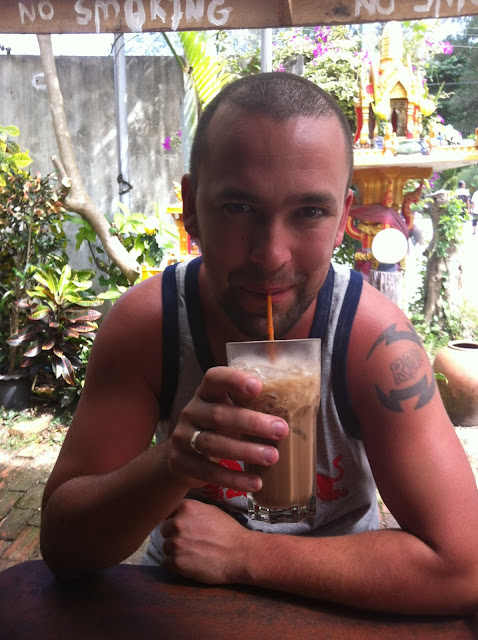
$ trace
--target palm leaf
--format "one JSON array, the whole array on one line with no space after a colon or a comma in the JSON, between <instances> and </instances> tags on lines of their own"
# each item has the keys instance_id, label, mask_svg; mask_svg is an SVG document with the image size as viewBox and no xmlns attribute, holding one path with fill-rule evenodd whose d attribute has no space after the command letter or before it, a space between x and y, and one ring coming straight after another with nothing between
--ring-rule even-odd
<instances>
[{"instance_id":1,"label":"palm leaf","mask_svg":"<svg viewBox=\"0 0 478 640\"><path fill-rule=\"evenodd\" d=\"M213 54L210 44L211 34L204 32L192 31L194 32L180 32L178 35L184 51L184 63L180 58L167 36L163 33L165 39L183 72L184 86L184 94L181 112L181 136L184 164L187 165L190 151L192 137L200 114L209 101L219 92L224 85L231 81L234 77L226 71L225 63L217 56Z\"/></svg>"}]
</instances>

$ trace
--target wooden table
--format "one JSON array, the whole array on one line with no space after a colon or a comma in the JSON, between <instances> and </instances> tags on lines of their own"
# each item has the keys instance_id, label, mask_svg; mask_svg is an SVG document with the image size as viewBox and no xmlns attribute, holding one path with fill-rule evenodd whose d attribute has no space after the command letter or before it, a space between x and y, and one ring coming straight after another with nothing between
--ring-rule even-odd
<instances>
[{"instance_id":1,"label":"wooden table","mask_svg":"<svg viewBox=\"0 0 478 640\"><path fill-rule=\"evenodd\" d=\"M469 640L478 638L478 618L433 618L405 617L365 613L263 590L238 587L211 587L185 580L157 568L121 565L72 583L60 583L53 576L43 561L33 561L14 566L0 573L0 639L5 640L29 639L80 640L104 639L205 640L338 640Z\"/></svg>"}]
</instances>

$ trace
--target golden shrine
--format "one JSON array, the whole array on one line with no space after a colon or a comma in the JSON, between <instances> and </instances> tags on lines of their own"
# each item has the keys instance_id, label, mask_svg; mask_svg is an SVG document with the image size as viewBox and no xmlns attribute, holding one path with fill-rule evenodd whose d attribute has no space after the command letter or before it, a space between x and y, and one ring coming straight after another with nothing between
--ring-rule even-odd
<instances>
[{"instance_id":1,"label":"golden shrine","mask_svg":"<svg viewBox=\"0 0 478 640\"><path fill-rule=\"evenodd\" d=\"M381 230L390 227L399 229L407 236L413 225L413 213L410 205L419 199L424 179L431 177L431 173L478 163L478 140L446 140L447 129L434 114L435 104L428 96L425 80L413 67L408 57L405 61L401 24L389 21L384 27L378 61L371 54L368 66L364 66L361 74L359 95L356 103L357 127L355 138L353 183L356 190L357 207L352 208L346 232L361 244L355 255L355 267L367 277L370 270L376 269L378 264L371 251L373 239ZM404 187L409 180L421 181L415 190L404 195Z\"/></svg>"}]
</instances>

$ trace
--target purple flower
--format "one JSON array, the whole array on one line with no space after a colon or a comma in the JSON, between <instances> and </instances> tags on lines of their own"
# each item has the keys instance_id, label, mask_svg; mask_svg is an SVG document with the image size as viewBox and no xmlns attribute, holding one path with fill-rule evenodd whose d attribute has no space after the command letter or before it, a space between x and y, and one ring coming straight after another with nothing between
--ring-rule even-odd
<instances>
[{"instance_id":1,"label":"purple flower","mask_svg":"<svg viewBox=\"0 0 478 640\"><path fill-rule=\"evenodd\" d=\"M442 48L443 54L448 55L452 53L453 53L453 47L451 43L446 41L445 41L440 44L442 44Z\"/></svg>"},{"instance_id":2,"label":"purple flower","mask_svg":"<svg viewBox=\"0 0 478 640\"><path fill-rule=\"evenodd\" d=\"M444 121L443 117L438 114L436 116L436 120L440 123L444 123Z\"/></svg>"},{"instance_id":3,"label":"purple flower","mask_svg":"<svg viewBox=\"0 0 478 640\"><path fill-rule=\"evenodd\" d=\"M171 151L171 137L169 136L167 136L162 144L163 148L167 151Z\"/></svg>"},{"instance_id":4,"label":"purple flower","mask_svg":"<svg viewBox=\"0 0 478 640\"><path fill-rule=\"evenodd\" d=\"M278 72L285 72L285 69L283 65L281 64L279 64L279 65L276 69L275 71Z\"/></svg>"},{"instance_id":5,"label":"purple flower","mask_svg":"<svg viewBox=\"0 0 478 640\"><path fill-rule=\"evenodd\" d=\"M179 138L181 138L181 130L180 128L177 132L178 139Z\"/></svg>"}]
</instances>

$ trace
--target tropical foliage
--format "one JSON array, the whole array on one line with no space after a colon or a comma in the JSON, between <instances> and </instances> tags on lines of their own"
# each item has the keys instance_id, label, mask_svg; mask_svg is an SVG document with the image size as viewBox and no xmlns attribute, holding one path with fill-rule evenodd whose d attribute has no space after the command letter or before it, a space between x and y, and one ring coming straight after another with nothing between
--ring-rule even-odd
<instances>
[{"instance_id":1,"label":"tropical foliage","mask_svg":"<svg viewBox=\"0 0 478 640\"><path fill-rule=\"evenodd\" d=\"M23 347L22 368L31 369L37 376L42 370L50 369L55 380L62 378L67 385L75 386L76 379L75 370L84 368L86 363L82 355L89 352L97 327L96 321L103 315L93 308L102 305L104 301L91 294L93 271L89 270L74 271L67 264L60 270L54 267L38 267L32 275L37 284L33 288L26 291L25 297L16 302L16 306L28 314L25 326L16 334L11 336L7 341L12 347Z\"/></svg>"},{"instance_id":2,"label":"tropical foliage","mask_svg":"<svg viewBox=\"0 0 478 640\"><path fill-rule=\"evenodd\" d=\"M476 82L476 70L478 63L478 17L474 16L462 19L462 28L448 38L452 50L448 55L444 52L439 53L429 64L428 75L430 82L437 86L443 86L439 107L440 113L446 122L451 124L458 130L462 132L464 137L474 135L475 129L478 125L478 86Z\"/></svg>"},{"instance_id":3,"label":"tropical foliage","mask_svg":"<svg viewBox=\"0 0 478 640\"><path fill-rule=\"evenodd\" d=\"M2 276L0 280L0 364L8 360L8 373L12 374L17 364L16 351L12 349L7 350L5 340L7 336L18 331L19 323L18 309L11 303L20 299L31 282L32 272L32 265L48 260L64 264L67 260L65 252L67 241L63 226L64 212L61 194L57 187L54 177L50 175L43 177L38 173L33 177L27 172L12 165L4 175L4 184L0 188L0 269Z\"/></svg>"},{"instance_id":4,"label":"tropical foliage","mask_svg":"<svg viewBox=\"0 0 478 640\"><path fill-rule=\"evenodd\" d=\"M234 76L227 68L226 61L218 56L212 41L213 33L193 31L194 32L180 32L177 36L183 48L183 56L179 54L166 34L162 34L179 65L183 73L184 87L184 96L181 113L181 138L184 162L185 166L188 166L189 154L192 138L199 116L206 105L220 91L223 86L231 81Z\"/></svg>"}]
</instances>

